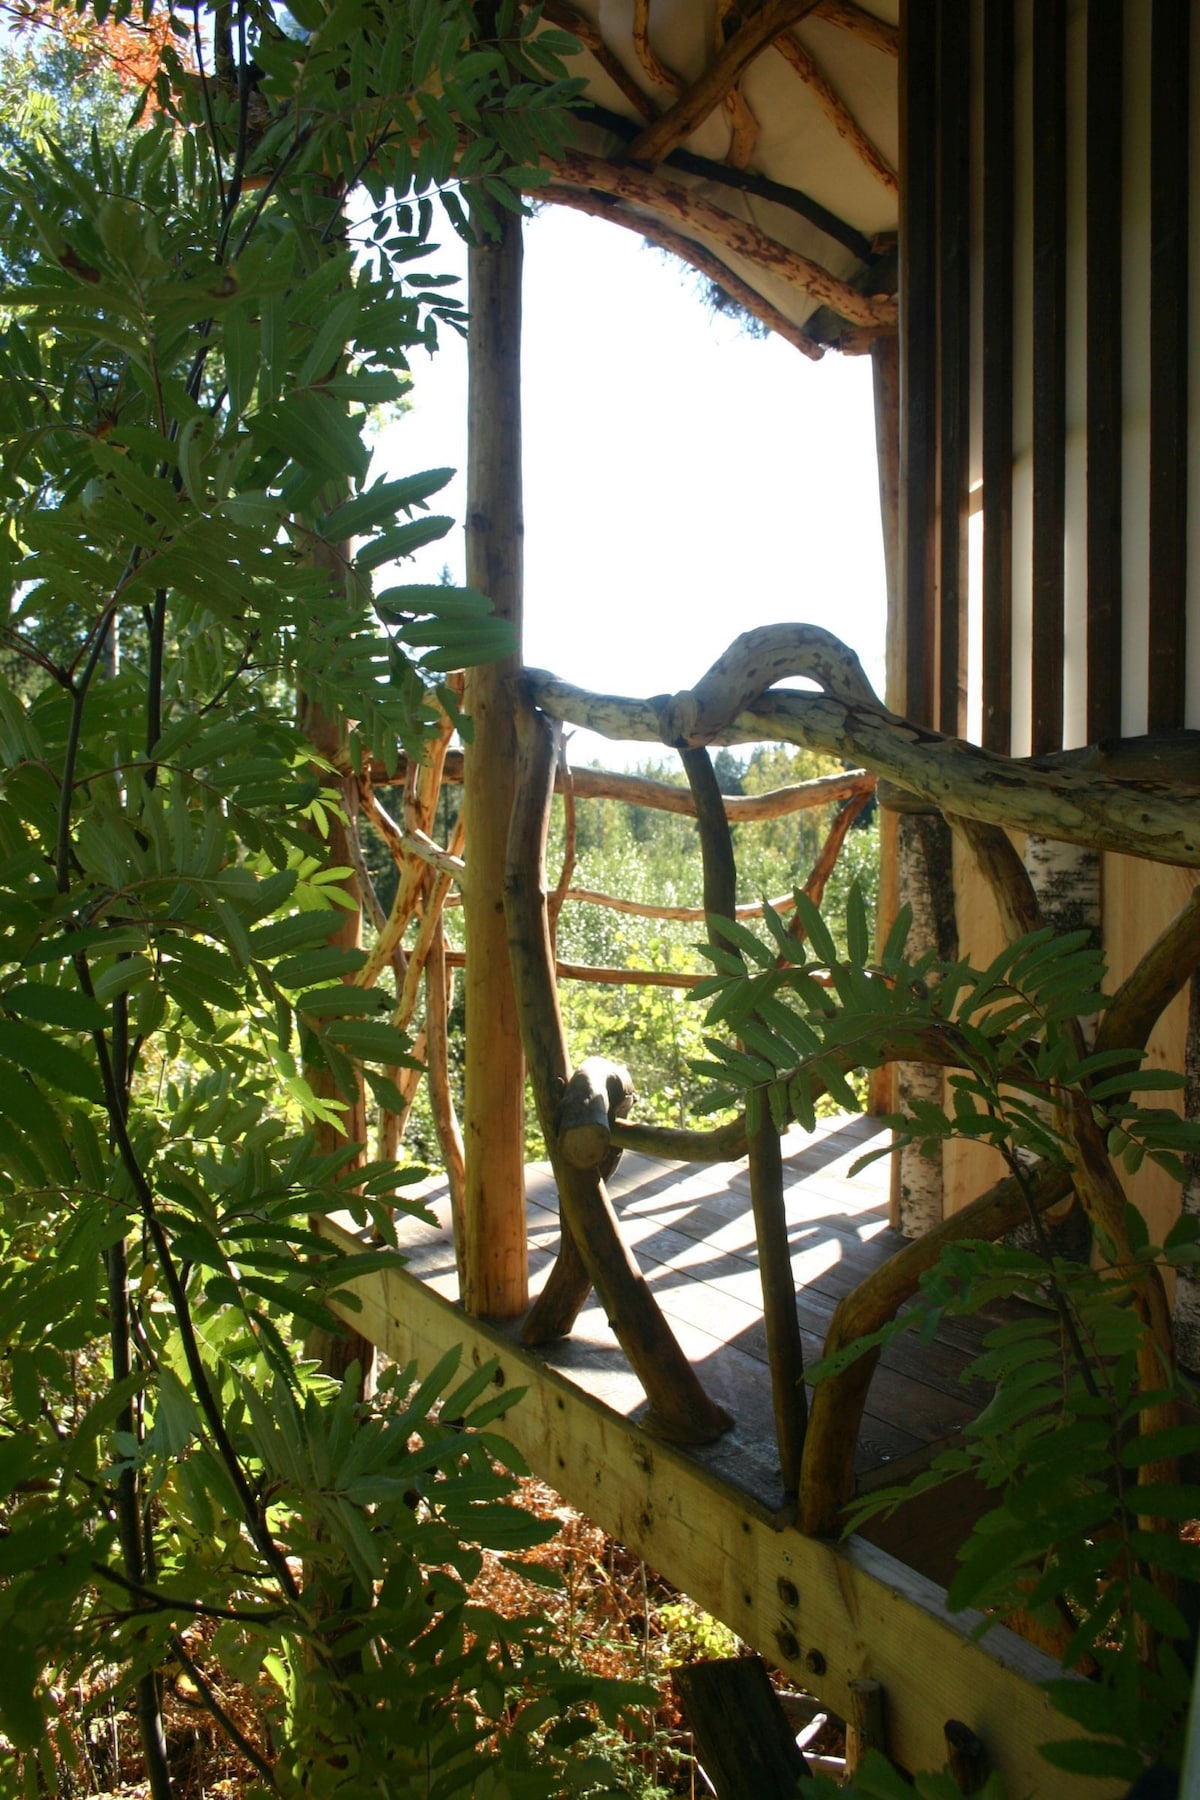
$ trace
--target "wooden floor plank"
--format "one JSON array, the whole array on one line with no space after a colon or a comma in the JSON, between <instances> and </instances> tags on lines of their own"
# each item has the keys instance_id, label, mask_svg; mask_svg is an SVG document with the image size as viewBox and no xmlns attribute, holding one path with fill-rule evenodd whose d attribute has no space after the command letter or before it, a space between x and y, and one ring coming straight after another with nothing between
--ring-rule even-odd
<instances>
[{"instance_id":1,"label":"wooden floor plank","mask_svg":"<svg viewBox=\"0 0 1200 1800\"><path fill-rule=\"evenodd\" d=\"M1065 1716L1053 1714L1037 1684L1057 1672L1050 1660L999 1627L976 1642L977 1615L948 1615L943 1590L860 1538L838 1546L803 1536L694 1457L655 1442L577 1383L562 1377L488 1324L468 1318L406 1272L384 1266L350 1282L360 1305L345 1316L393 1359L428 1369L452 1346L459 1346L467 1367L495 1357L495 1389L522 1398L496 1427L575 1505L845 1717L850 1710L852 1683L865 1677L880 1682L886 1695L887 1753L908 1769L936 1768L945 1758L944 1721L959 1718L980 1736L1013 1795L1047 1791L1037 1746L1051 1736L1075 1735ZM1055 1771L1053 1792L1063 1800L1106 1800L1116 1786ZM358 1241L331 1223L321 1230L351 1250Z\"/></svg>"},{"instance_id":2,"label":"wooden floor plank","mask_svg":"<svg viewBox=\"0 0 1200 1800\"><path fill-rule=\"evenodd\" d=\"M672 1164L626 1154L608 1186L623 1234L664 1313L706 1388L737 1420L734 1432L699 1457L705 1466L772 1508L781 1502L754 1230L744 1161L717 1165ZM839 1119L812 1133L793 1131L784 1142L787 1218L805 1361L817 1360L836 1304L903 1242L887 1225L888 1165L878 1161L851 1181L848 1172L863 1152L886 1140L873 1119ZM949 1321L931 1345L902 1336L885 1352L872 1384L855 1457L860 1483L870 1484L918 1464L964 1428L987 1396L964 1388L960 1377L979 1344L982 1326L971 1320ZM622 1416L636 1421L644 1411L644 1395L593 1298L568 1339L538 1352L547 1365L580 1384ZM458 1295L448 1196L436 1182L425 1191L438 1228L401 1221L400 1239L414 1273L451 1301ZM558 1193L547 1163L527 1169L531 1292L539 1292L557 1251Z\"/></svg>"}]
</instances>

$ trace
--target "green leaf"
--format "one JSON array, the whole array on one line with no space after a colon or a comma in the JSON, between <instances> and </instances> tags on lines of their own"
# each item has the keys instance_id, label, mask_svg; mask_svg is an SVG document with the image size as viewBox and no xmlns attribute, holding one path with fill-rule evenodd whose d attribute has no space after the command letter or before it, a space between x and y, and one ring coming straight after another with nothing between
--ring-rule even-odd
<instances>
[{"instance_id":1,"label":"green leaf","mask_svg":"<svg viewBox=\"0 0 1200 1800\"><path fill-rule=\"evenodd\" d=\"M362 534L393 518L398 510L422 503L447 485L456 473L453 469L443 468L393 480L378 481L362 493L348 500L321 518L318 525L322 535L332 541L339 542Z\"/></svg>"},{"instance_id":2,"label":"green leaf","mask_svg":"<svg viewBox=\"0 0 1200 1800\"><path fill-rule=\"evenodd\" d=\"M4 991L3 1004L9 1010L38 1022L61 1025L76 1031L103 1030L110 1022L107 1013L92 999L77 990L57 987L42 983L22 983Z\"/></svg>"},{"instance_id":3,"label":"green leaf","mask_svg":"<svg viewBox=\"0 0 1200 1800\"><path fill-rule=\"evenodd\" d=\"M454 528L455 520L447 516L432 515L397 527L372 540L359 551L356 558L356 566L366 573L386 562L397 560L411 555L421 548L445 537Z\"/></svg>"},{"instance_id":4,"label":"green leaf","mask_svg":"<svg viewBox=\"0 0 1200 1800\"><path fill-rule=\"evenodd\" d=\"M1134 1782L1143 1769L1143 1760L1136 1750L1115 1743L1079 1738L1049 1742L1041 1746L1041 1754L1051 1765L1073 1774L1128 1783Z\"/></svg>"},{"instance_id":5,"label":"green leaf","mask_svg":"<svg viewBox=\"0 0 1200 1800\"><path fill-rule=\"evenodd\" d=\"M809 942L821 961L827 965L836 964L839 960L835 942L819 910L802 890L795 890L796 911Z\"/></svg>"},{"instance_id":6,"label":"green leaf","mask_svg":"<svg viewBox=\"0 0 1200 1800\"><path fill-rule=\"evenodd\" d=\"M75 1049L42 1031L15 1020L0 1019L0 1057L20 1069L41 1077L63 1091L84 1099L100 1102L103 1096L99 1075L94 1065Z\"/></svg>"}]
</instances>

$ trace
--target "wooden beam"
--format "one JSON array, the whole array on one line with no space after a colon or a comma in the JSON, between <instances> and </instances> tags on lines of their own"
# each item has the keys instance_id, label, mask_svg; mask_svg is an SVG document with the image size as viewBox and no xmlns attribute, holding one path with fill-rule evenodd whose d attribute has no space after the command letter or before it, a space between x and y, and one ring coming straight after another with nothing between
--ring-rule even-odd
<instances>
[{"instance_id":1,"label":"wooden beam","mask_svg":"<svg viewBox=\"0 0 1200 1800\"><path fill-rule=\"evenodd\" d=\"M965 727L967 536L971 359L970 330L970 94L971 88L970 9L958 0L938 0L939 30L937 81L938 153L937 185L939 361L938 656L938 725L948 735L961 736Z\"/></svg>"},{"instance_id":2,"label":"wooden beam","mask_svg":"<svg viewBox=\"0 0 1200 1800\"><path fill-rule=\"evenodd\" d=\"M1187 0L1154 0L1151 19L1151 109L1150 394L1149 729L1177 729L1184 724L1188 505L1189 241L1189 180L1190 6Z\"/></svg>"},{"instance_id":3,"label":"wooden beam","mask_svg":"<svg viewBox=\"0 0 1200 1800\"><path fill-rule=\"evenodd\" d=\"M834 88L807 47L787 30L775 40L774 47L788 62L805 84L840 136L884 187L893 194L899 193L898 173L857 121L847 105Z\"/></svg>"},{"instance_id":4,"label":"wooden beam","mask_svg":"<svg viewBox=\"0 0 1200 1800\"><path fill-rule=\"evenodd\" d=\"M814 694L776 691L746 705L739 714L713 727L709 741L718 743L791 742L871 765L879 776L935 808L1183 867L1200 867L1200 807L1196 787L1107 778L1080 761L1005 758L896 718L879 705L833 692ZM620 740L661 742L660 708L650 701L592 694L561 681L527 672L527 685L537 704L554 717ZM829 636L815 628L793 627L799 635Z\"/></svg>"},{"instance_id":5,"label":"wooden beam","mask_svg":"<svg viewBox=\"0 0 1200 1800\"><path fill-rule=\"evenodd\" d=\"M543 0L542 15L547 22L566 29L574 35L595 60L604 73L614 84L645 121L656 117L655 106L617 56L607 45L597 24L578 8L564 0Z\"/></svg>"},{"instance_id":6,"label":"wooden beam","mask_svg":"<svg viewBox=\"0 0 1200 1800\"><path fill-rule=\"evenodd\" d=\"M1122 185L1124 7L1121 0L1089 0L1087 19L1086 206L1087 673L1087 734L1090 742L1120 735L1122 678L1122 233L1120 197Z\"/></svg>"},{"instance_id":7,"label":"wooden beam","mask_svg":"<svg viewBox=\"0 0 1200 1800\"><path fill-rule=\"evenodd\" d=\"M463 1130L466 1176L465 1305L474 1313L507 1318L523 1312L528 1304L524 1187L524 1066L503 914L503 882L508 822L515 790L516 745L508 683L519 672L523 576L520 378L522 239L520 218L503 213L498 240L481 239L469 252L467 577L517 629L518 645L511 657L469 671L463 703L473 722L473 739L464 762L464 818L472 874L464 900L467 955L465 1092Z\"/></svg>"},{"instance_id":8,"label":"wooden beam","mask_svg":"<svg viewBox=\"0 0 1200 1800\"><path fill-rule=\"evenodd\" d=\"M899 32L895 26L854 4L852 0L818 0L813 14L824 22L842 29L857 37L861 42L893 58L899 54Z\"/></svg>"},{"instance_id":9,"label":"wooden beam","mask_svg":"<svg viewBox=\"0 0 1200 1800\"><path fill-rule=\"evenodd\" d=\"M896 305L890 295L866 295L818 263L772 238L768 232L713 205L694 190L636 166L622 166L580 151L568 151L555 158L543 157L541 165L556 184L606 194L642 208L653 218L712 239L723 250L741 256L855 324L891 328L896 324Z\"/></svg>"},{"instance_id":10,"label":"wooden beam","mask_svg":"<svg viewBox=\"0 0 1200 1800\"><path fill-rule=\"evenodd\" d=\"M709 185L724 186L768 201L796 214L851 252L860 261L869 265L877 256L872 240L802 191L754 171L737 169L726 163L698 155L681 148L672 152L660 166L696 176ZM595 105L586 105L575 110L573 117L614 135L623 143L631 143L637 135L637 126L624 116Z\"/></svg>"},{"instance_id":11,"label":"wooden beam","mask_svg":"<svg viewBox=\"0 0 1200 1800\"><path fill-rule=\"evenodd\" d=\"M936 365L936 109L928 104L928 88L936 71L937 10L928 0L904 0L901 9L900 107L900 317L901 465L905 474L901 523L901 600L905 663L904 712L918 724L933 724L935 716L936 656L934 521L937 448Z\"/></svg>"},{"instance_id":12,"label":"wooden beam","mask_svg":"<svg viewBox=\"0 0 1200 1800\"><path fill-rule=\"evenodd\" d=\"M500 1427L540 1476L603 1527L844 1718L851 1711L851 1682L866 1676L880 1681L888 1696L889 1753L909 1769L939 1768L945 1761L944 1723L950 1717L962 1720L982 1739L1013 1793L1046 1792L1048 1768L1036 1752L1040 1742L1079 1733L1064 1716L1053 1712L1037 1684L1059 1673L1056 1663L1000 1626L976 1641L977 1613L947 1614L944 1591L857 1537L841 1545L805 1537L671 1446L655 1442L631 1422L578 1389L500 1331L461 1312L402 1270L391 1268L360 1276L346 1286L359 1305L334 1303L337 1311L402 1366L413 1360L426 1371L451 1347L461 1344L466 1367L496 1359L495 1388L513 1391L513 1406ZM1055 1770L1055 1800L1100 1800L1117 1789ZM321 1230L352 1253L362 1250L358 1239L325 1222Z\"/></svg>"},{"instance_id":13,"label":"wooden beam","mask_svg":"<svg viewBox=\"0 0 1200 1800\"><path fill-rule=\"evenodd\" d=\"M862 770L851 770L769 790L754 795L723 795L726 815L732 824L768 820L843 800L873 790L874 778ZM571 769L565 776L560 766L555 775L555 790L560 793L569 780L577 799L608 799L683 816L695 817L695 804L689 788L624 771L609 771L584 767ZM408 759L401 752L394 773L388 777L381 764L371 769L371 784L375 787L404 782ZM453 785L463 781L463 753L448 752L442 780Z\"/></svg>"},{"instance_id":14,"label":"wooden beam","mask_svg":"<svg viewBox=\"0 0 1200 1800\"><path fill-rule=\"evenodd\" d=\"M1033 14L1033 123L1036 171L1033 204L1033 400L1032 639L1030 650L1032 701L1032 749L1035 754L1060 749L1063 734L1065 450L1066 422L1066 302L1067 229L1066 0L1040 0Z\"/></svg>"},{"instance_id":15,"label":"wooden beam","mask_svg":"<svg viewBox=\"0 0 1200 1800\"><path fill-rule=\"evenodd\" d=\"M629 150L630 160L654 169L671 151L686 140L721 103L756 57L780 34L813 10L816 0L769 0L753 11L704 71L703 75L682 94L676 104L638 136Z\"/></svg>"},{"instance_id":16,"label":"wooden beam","mask_svg":"<svg viewBox=\"0 0 1200 1800\"><path fill-rule=\"evenodd\" d=\"M1013 284L1014 252L1014 65L1013 0L985 0L983 86L982 412L983 546L982 569L982 744L1003 755L1011 752L1012 652Z\"/></svg>"}]
</instances>

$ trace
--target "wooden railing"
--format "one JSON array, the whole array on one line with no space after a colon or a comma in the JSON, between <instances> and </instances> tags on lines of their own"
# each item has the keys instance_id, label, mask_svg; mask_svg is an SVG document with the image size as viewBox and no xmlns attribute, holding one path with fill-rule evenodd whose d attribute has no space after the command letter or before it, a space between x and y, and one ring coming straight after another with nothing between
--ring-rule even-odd
<instances>
[{"instance_id":1,"label":"wooden railing","mask_svg":"<svg viewBox=\"0 0 1200 1800\"><path fill-rule=\"evenodd\" d=\"M845 754L856 750L904 788L888 790L889 803L941 808L972 851L1013 931L1028 929L1037 905L1000 822L1191 865L1200 862L1195 745L1157 746L1148 780L1136 746L1016 763L937 736L885 712L846 648L813 627L782 627L745 635L692 692L654 703L590 695L530 671L515 698L520 774L508 842L504 900L523 1039L535 1101L563 1204L560 1254L522 1329L527 1344L567 1334L593 1286L650 1401L650 1428L679 1443L711 1441L729 1422L702 1390L622 1241L604 1185L605 1170L622 1147L675 1160L716 1161L748 1154L781 1467L804 1531L828 1534L852 1490L854 1450L874 1357L819 1385L807 1423L777 1137L773 1128L750 1135L742 1118L712 1131L683 1131L626 1120L602 1070L587 1076L581 1096L588 1129L565 1133L560 1103L572 1075L557 1001L558 980L687 987L702 978L674 971L626 970L561 962L554 953L555 924L565 903L598 905L650 919L754 915L761 906L736 906L729 824L840 801L840 808L805 887L819 901L851 821L875 789L875 777L859 770L752 797L719 795L705 743L775 737ZM397 1024L410 1025L423 976L427 1017L418 1043L427 1067L434 1122L448 1171L458 1240L463 1222L462 1149L448 1075L447 1028L453 971L464 959L446 948L442 915L470 874L470 848L457 832L441 847L430 836L442 785L462 778L448 723L423 760L346 776L349 809L380 829L398 867L397 899L384 917L357 851L358 872L377 925L377 943L359 980L367 985L389 963L397 979ZM609 798L696 816L705 870L704 908L656 906L575 886L575 802L583 798ZM1020 1220L1026 1203L1012 1181L1003 1181L883 1265L836 1308L826 1349L839 1349L893 1317L947 1241L998 1235ZM1200 959L1200 900L1192 899L1136 968L1104 1018L1101 1046L1137 1047ZM597 770L566 771L556 751L555 719L567 719L617 737L673 742L681 752L690 787ZM547 826L556 788L566 803L565 853L553 885L545 869ZM1072 1185L1058 1170L1040 1169L1030 1179L1037 1206L1054 1205ZM1080 1195L1115 1243L1124 1229L1103 1191ZM820 694L767 692L774 679L799 672L819 682ZM935 1065L953 1060L936 1036L903 1054ZM402 791L401 817L385 812L377 793L386 784ZM420 1071L403 1069L395 1079L408 1106ZM1164 756L1175 756L1186 785L1162 781ZM380 1147L393 1151L404 1115L384 1128Z\"/></svg>"}]
</instances>

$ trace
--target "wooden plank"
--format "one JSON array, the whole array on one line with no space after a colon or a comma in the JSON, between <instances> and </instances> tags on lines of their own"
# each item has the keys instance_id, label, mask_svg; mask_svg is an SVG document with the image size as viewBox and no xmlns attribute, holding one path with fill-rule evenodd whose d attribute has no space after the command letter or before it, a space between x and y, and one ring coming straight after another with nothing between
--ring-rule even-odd
<instances>
[{"instance_id":1,"label":"wooden plank","mask_svg":"<svg viewBox=\"0 0 1200 1800\"><path fill-rule=\"evenodd\" d=\"M938 729L951 736L961 736L965 726L965 683L970 364L970 8L958 0L939 0L937 209L938 213L939 425L940 447L939 471L938 568L939 670Z\"/></svg>"},{"instance_id":2,"label":"wooden plank","mask_svg":"<svg viewBox=\"0 0 1200 1800\"><path fill-rule=\"evenodd\" d=\"M1188 255L1190 24L1190 0L1154 0L1151 29L1151 120L1150 403L1149 730L1171 730L1183 727L1186 635L1188 404Z\"/></svg>"},{"instance_id":3,"label":"wooden plank","mask_svg":"<svg viewBox=\"0 0 1200 1800\"><path fill-rule=\"evenodd\" d=\"M386 1269L351 1282L362 1308L343 1315L396 1361L429 1368L451 1347L461 1343L466 1365L497 1359L496 1387L526 1390L506 1416L502 1429L535 1470L600 1525L843 1716L851 1709L851 1681L866 1677L881 1681L888 1696L889 1752L908 1769L939 1768L945 1760L943 1726L957 1717L979 1734L1014 1793L1044 1792L1048 1768L1037 1755L1037 1744L1073 1733L1035 1685L1058 1672L1052 1661L1001 1627L973 1642L978 1614L948 1615L943 1591L859 1538L839 1546L801 1536L672 1447L656 1442L480 1321L468 1318L402 1270ZM1055 1772L1054 1792L1064 1800L1096 1800L1117 1788ZM351 1251L360 1248L354 1237L326 1224L324 1232Z\"/></svg>"},{"instance_id":4,"label":"wooden plank","mask_svg":"<svg viewBox=\"0 0 1200 1800\"><path fill-rule=\"evenodd\" d=\"M1066 409L1066 153L1066 0L1040 0L1033 12L1033 125L1035 156L1033 215L1033 327L1032 458L1033 467L1031 688L1032 692L1032 753L1039 754L1063 747L1065 445Z\"/></svg>"},{"instance_id":5,"label":"wooden plank","mask_svg":"<svg viewBox=\"0 0 1200 1800\"><path fill-rule=\"evenodd\" d=\"M1087 679L1087 734L1089 743L1120 735L1122 676L1122 225L1121 218L1123 107L1123 0L1089 0L1087 19L1086 180L1086 237Z\"/></svg>"},{"instance_id":6,"label":"wooden plank","mask_svg":"<svg viewBox=\"0 0 1200 1800\"><path fill-rule=\"evenodd\" d=\"M982 740L985 747L1006 755L1011 749L1012 658L1013 289L1014 187L1014 65L1013 0L984 0L982 262L982 458L983 504L982 584Z\"/></svg>"},{"instance_id":7,"label":"wooden plank","mask_svg":"<svg viewBox=\"0 0 1200 1800\"><path fill-rule=\"evenodd\" d=\"M936 69L937 9L926 0L906 0L901 9L899 116L900 176L899 294L901 461L904 477L901 523L901 606L905 652L904 712L918 723L933 724L935 713L936 626L934 576L937 435L936 362L936 109L928 103L929 85Z\"/></svg>"}]
</instances>

